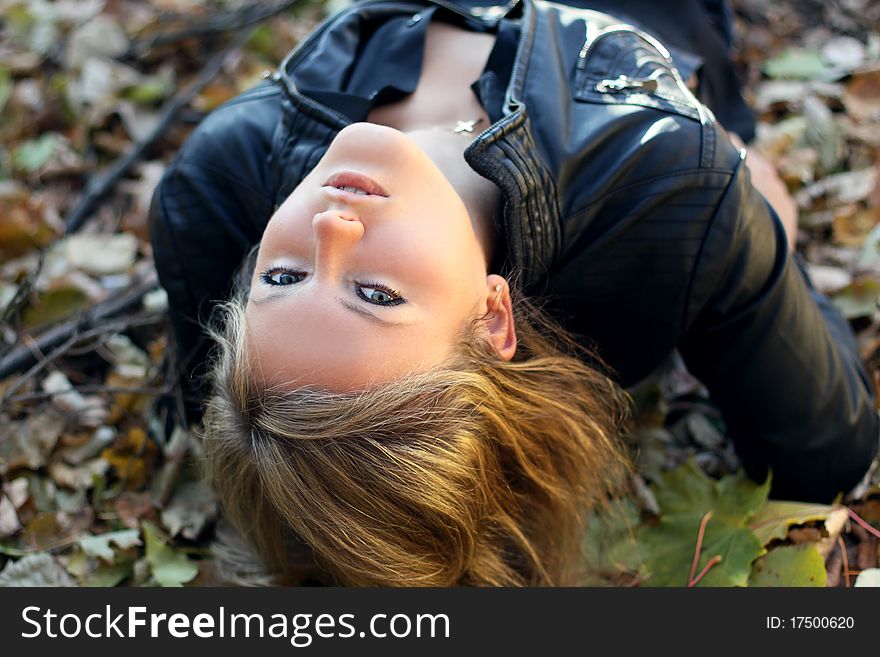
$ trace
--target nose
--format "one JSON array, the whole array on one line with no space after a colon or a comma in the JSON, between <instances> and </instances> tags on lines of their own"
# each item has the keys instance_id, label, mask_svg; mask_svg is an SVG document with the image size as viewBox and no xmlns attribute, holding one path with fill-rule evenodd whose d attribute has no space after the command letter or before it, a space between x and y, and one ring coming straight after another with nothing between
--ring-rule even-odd
<instances>
[{"instance_id":1,"label":"nose","mask_svg":"<svg viewBox=\"0 0 880 657\"><path fill-rule=\"evenodd\" d=\"M334 275L342 265L350 252L362 238L364 233L363 223L357 218L343 211L331 209L315 215L312 222L316 240L315 277Z\"/></svg>"}]
</instances>

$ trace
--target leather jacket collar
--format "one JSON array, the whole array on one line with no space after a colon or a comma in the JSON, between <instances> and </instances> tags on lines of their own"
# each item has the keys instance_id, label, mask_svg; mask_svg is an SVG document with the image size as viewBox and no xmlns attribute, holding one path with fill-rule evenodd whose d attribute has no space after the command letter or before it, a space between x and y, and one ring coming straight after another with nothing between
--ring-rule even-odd
<instances>
[{"instance_id":1,"label":"leather jacket collar","mask_svg":"<svg viewBox=\"0 0 880 657\"><path fill-rule=\"evenodd\" d=\"M532 133L531 121L523 97L523 88L537 30L537 21L531 0L517 0L506 6L453 4L442 0L421 0L414 2L389 2L385 0L364 0L322 25L283 61L275 77L282 87L293 108L318 120L334 131L338 131L350 122L348 118L301 92L295 82L295 71L315 49L320 47L331 27L337 35L333 48L322 50L323 66L332 69L334 63L326 61L326 57L337 58L341 66L350 62L358 41L353 30L350 41L345 41L346 30L339 29L341 22L355 22L379 14L413 14L433 4L491 27L502 18L521 11L521 26L519 42L503 107L503 117L477 136L465 151L465 159L474 170L497 185L502 193L502 229L506 239L506 262L500 263L502 271L514 270L519 272L519 285L525 288L537 282L556 256L561 238L560 217L552 175L544 166ZM284 194L294 187L298 180L280 186Z\"/></svg>"}]
</instances>

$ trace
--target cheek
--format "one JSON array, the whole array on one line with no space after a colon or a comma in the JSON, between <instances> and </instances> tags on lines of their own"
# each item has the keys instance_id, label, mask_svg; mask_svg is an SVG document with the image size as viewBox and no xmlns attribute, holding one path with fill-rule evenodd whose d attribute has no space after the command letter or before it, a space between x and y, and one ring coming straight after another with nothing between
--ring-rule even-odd
<instances>
[{"instance_id":1,"label":"cheek","mask_svg":"<svg viewBox=\"0 0 880 657\"><path fill-rule=\"evenodd\" d=\"M311 211L304 199L291 202L289 198L269 221L261 238L261 250L271 251L282 245L288 248L292 245L300 244L309 239L311 232L311 220L315 213Z\"/></svg>"},{"instance_id":2,"label":"cheek","mask_svg":"<svg viewBox=\"0 0 880 657\"><path fill-rule=\"evenodd\" d=\"M393 240L383 241L380 235L376 235L378 248L373 252L381 255L383 266L388 272L405 281L444 295L455 293L458 282L466 278L466 274L472 270L466 255L469 251L467 243L450 231L437 230L431 226L420 230L411 230L402 235L398 234Z\"/></svg>"}]
</instances>

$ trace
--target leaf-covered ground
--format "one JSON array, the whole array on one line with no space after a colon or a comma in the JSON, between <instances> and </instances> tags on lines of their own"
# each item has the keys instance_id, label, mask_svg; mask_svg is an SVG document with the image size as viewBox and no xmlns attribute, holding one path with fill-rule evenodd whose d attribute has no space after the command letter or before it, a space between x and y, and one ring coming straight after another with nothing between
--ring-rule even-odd
<instances>
[{"instance_id":1,"label":"leaf-covered ground","mask_svg":"<svg viewBox=\"0 0 880 657\"><path fill-rule=\"evenodd\" d=\"M325 3L227 0L0 0L0 475L0 585L208 585L216 582L209 548L217 516L213 496L198 480L199 441L181 428L166 435L168 407L155 402L175 395L163 374L167 301L156 283L146 225L148 203L155 184L188 133L208 111L258 81L324 15ZM631 499L621 500L614 522L594 522L588 541L598 584L650 586L841 586L877 584L880 516L880 481L876 478L856 499L830 506L767 501L767 489L738 475L736 459L719 418L698 384L673 359L656 380L632 391L640 406L630 439L640 470ZM739 50L749 100L761 115L758 139L751 146L773 161L798 203L800 232L798 248L810 260L813 278L853 322L872 378L880 384L880 174L880 6L873 0L739 0L736 4Z\"/></svg>"}]
</instances>

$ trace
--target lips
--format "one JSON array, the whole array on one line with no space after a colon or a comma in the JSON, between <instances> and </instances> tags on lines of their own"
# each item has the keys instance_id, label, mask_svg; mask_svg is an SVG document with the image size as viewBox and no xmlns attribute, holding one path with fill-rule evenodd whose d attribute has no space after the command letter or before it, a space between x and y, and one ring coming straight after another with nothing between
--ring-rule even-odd
<instances>
[{"instance_id":1,"label":"lips","mask_svg":"<svg viewBox=\"0 0 880 657\"><path fill-rule=\"evenodd\" d=\"M348 171L343 171L332 175L324 184L325 187L333 187L352 194L366 196L370 195L374 196L387 197L388 193L374 180L360 173Z\"/></svg>"}]
</instances>

